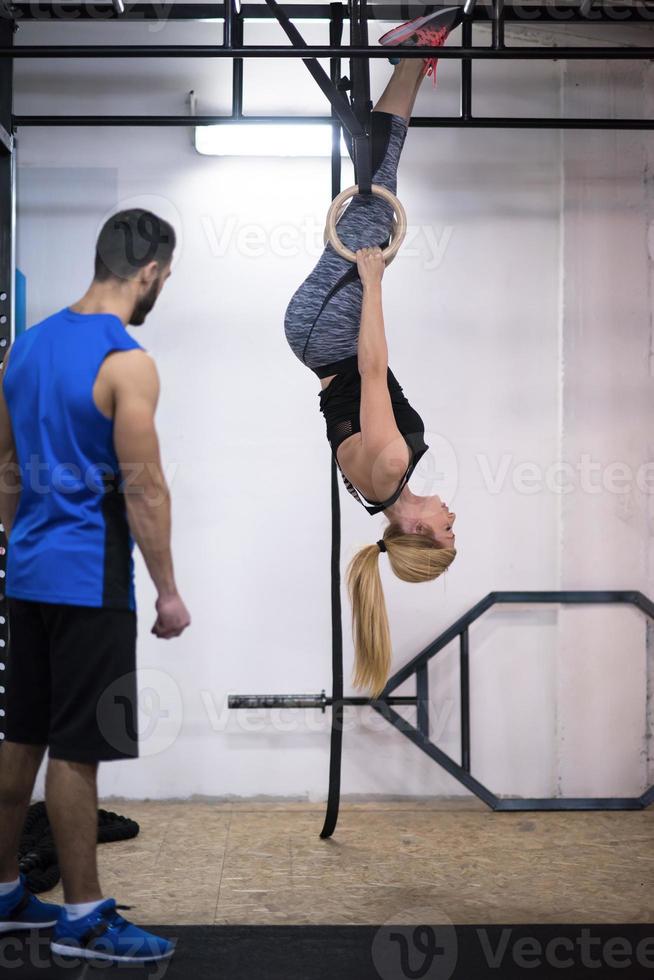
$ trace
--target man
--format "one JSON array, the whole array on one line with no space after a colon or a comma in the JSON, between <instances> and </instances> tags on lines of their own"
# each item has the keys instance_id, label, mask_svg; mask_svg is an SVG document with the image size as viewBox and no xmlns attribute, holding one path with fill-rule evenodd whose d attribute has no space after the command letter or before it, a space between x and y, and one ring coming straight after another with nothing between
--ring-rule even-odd
<instances>
[{"instance_id":1,"label":"man","mask_svg":"<svg viewBox=\"0 0 654 980\"><path fill-rule=\"evenodd\" d=\"M102 228L97 244L94 281L81 300L30 329L15 342L5 363L0 404L0 516L9 540L7 578L11 635L5 739L0 748L0 931L55 926L52 951L96 960L104 955L118 962L143 962L172 956L173 944L131 925L117 913L114 899L103 899L97 872L97 771L99 762L136 756L136 623L131 539L138 544L158 593L153 634L164 639L180 636L191 620L175 584L170 539L170 498L162 471L154 416L160 387L154 363L124 328L143 323L169 275L176 236L171 226L148 211L130 210L113 215ZM35 781L46 747L50 750L46 784L47 811L53 828L64 885L65 908L41 903L27 891L16 862L19 842Z\"/></svg>"}]
</instances>

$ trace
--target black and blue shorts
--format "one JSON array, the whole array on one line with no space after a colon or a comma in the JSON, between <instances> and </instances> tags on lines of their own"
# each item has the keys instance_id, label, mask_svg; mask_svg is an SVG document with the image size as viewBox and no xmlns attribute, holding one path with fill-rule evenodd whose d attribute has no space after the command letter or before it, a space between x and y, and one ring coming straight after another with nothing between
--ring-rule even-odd
<instances>
[{"instance_id":1,"label":"black and blue shorts","mask_svg":"<svg viewBox=\"0 0 654 980\"><path fill-rule=\"evenodd\" d=\"M137 621L135 611L50 604L9 598L10 641L6 689L5 741L48 747L51 758L73 762L90 763L138 757L136 658Z\"/></svg>"}]
</instances>

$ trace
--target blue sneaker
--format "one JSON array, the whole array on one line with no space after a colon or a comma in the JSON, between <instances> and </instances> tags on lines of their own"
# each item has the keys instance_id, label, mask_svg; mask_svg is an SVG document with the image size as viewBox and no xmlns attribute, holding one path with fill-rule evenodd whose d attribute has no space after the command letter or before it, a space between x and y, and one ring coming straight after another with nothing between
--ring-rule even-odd
<instances>
[{"instance_id":1,"label":"blue sneaker","mask_svg":"<svg viewBox=\"0 0 654 980\"><path fill-rule=\"evenodd\" d=\"M175 950L175 944L147 932L128 922L118 914L117 908L129 908L125 906L117 906L114 899L107 899L90 915L70 921L64 908L57 922L51 945L52 953L79 958L116 962L139 963L162 960L171 957Z\"/></svg>"},{"instance_id":2,"label":"blue sneaker","mask_svg":"<svg viewBox=\"0 0 654 980\"><path fill-rule=\"evenodd\" d=\"M61 910L60 906L45 903L40 901L27 890L24 875L20 875L20 885L7 895L0 897L0 934L20 930L45 929L54 926L58 920Z\"/></svg>"}]
</instances>

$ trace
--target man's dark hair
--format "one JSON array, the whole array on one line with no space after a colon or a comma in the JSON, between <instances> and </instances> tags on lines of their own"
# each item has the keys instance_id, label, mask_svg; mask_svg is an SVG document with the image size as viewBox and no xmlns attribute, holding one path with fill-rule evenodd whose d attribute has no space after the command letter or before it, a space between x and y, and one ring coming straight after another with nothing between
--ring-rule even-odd
<instances>
[{"instance_id":1,"label":"man's dark hair","mask_svg":"<svg viewBox=\"0 0 654 980\"><path fill-rule=\"evenodd\" d=\"M139 209L131 209L116 213L107 220L99 235L96 247L94 279L103 282L113 278L123 280L132 278L138 271L149 263L155 260L162 268L170 262L176 243L175 231L171 225L150 211Z\"/></svg>"}]
</instances>

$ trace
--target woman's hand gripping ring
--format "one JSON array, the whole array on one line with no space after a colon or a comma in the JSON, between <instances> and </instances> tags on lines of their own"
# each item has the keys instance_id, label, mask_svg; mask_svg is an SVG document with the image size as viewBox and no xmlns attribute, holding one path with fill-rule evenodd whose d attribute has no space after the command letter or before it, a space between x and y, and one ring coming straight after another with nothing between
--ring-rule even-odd
<instances>
[{"instance_id":1,"label":"woman's hand gripping ring","mask_svg":"<svg viewBox=\"0 0 654 980\"><path fill-rule=\"evenodd\" d=\"M359 193L358 185L353 185L343 191L335 197L327 215L324 238L325 244L329 243L340 256L352 262L356 262L356 254L342 244L338 236L336 226L349 200ZM407 232L407 221L405 209L398 198L382 185L372 184L372 193L386 200L393 208L395 215L390 244L383 250L382 255L387 265L392 261L401 246Z\"/></svg>"}]
</instances>

